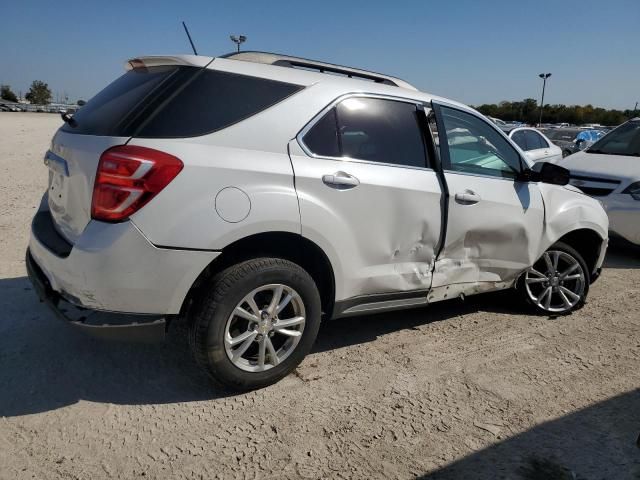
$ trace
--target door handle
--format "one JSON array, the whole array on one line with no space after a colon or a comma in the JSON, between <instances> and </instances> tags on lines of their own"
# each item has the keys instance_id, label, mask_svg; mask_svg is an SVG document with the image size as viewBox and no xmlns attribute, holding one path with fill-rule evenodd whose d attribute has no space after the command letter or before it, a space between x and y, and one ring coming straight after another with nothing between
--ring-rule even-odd
<instances>
[{"instance_id":1,"label":"door handle","mask_svg":"<svg viewBox=\"0 0 640 480\"><path fill-rule=\"evenodd\" d=\"M360 184L359 180L355 177L351 175L341 171L331 174L323 175L322 180L326 185L332 188L341 189L349 189L354 188Z\"/></svg>"},{"instance_id":2,"label":"door handle","mask_svg":"<svg viewBox=\"0 0 640 480\"><path fill-rule=\"evenodd\" d=\"M455 200L459 203L463 204L470 205L478 203L482 198L474 192L470 190L465 190L464 192L455 194Z\"/></svg>"}]
</instances>

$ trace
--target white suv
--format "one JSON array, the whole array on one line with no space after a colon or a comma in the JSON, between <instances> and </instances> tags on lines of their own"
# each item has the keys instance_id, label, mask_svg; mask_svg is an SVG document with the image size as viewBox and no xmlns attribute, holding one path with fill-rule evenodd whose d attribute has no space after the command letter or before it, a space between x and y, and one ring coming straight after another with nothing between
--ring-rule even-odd
<instances>
[{"instance_id":1,"label":"white suv","mask_svg":"<svg viewBox=\"0 0 640 480\"><path fill-rule=\"evenodd\" d=\"M44 159L50 170L48 190L34 219L27 257L28 272L41 298L74 325L102 336L133 338L163 334L172 319L184 318L190 326L190 341L196 358L217 381L236 389L258 388L276 382L294 368L312 348L321 320L420 306L442 300L513 287L538 311L559 315L582 306L590 284L599 274L607 244L607 216L599 203L568 184L568 170L546 163L531 164L522 151L489 120L464 105L417 91L404 81L384 75L282 55L244 52L223 57L179 56L136 58L128 63L130 70L87 103L58 130Z\"/></svg>"}]
</instances>

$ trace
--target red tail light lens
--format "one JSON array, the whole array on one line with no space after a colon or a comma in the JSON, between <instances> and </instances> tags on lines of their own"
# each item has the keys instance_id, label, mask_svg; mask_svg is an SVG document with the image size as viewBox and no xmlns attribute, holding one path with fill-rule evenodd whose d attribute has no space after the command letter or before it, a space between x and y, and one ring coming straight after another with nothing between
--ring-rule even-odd
<instances>
[{"instance_id":1,"label":"red tail light lens","mask_svg":"<svg viewBox=\"0 0 640 480\"><path fill-rule=\"evenodd\" d=\"M136 146L121 145L106 150L100 157L93 193L91 214L93 219L110 222L117 222L125 220L131 215L140 209L172 181L184 167L182 161L174 156L151 148Z\"/></svg>"}]
</instances>

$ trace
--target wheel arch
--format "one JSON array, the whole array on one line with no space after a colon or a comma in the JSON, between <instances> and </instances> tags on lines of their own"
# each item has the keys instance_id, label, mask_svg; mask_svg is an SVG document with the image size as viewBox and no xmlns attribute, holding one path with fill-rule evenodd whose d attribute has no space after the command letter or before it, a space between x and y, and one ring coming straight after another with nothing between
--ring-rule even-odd
<instances>
[{"instance_id":1,"label":"wheel arch","mask_svg":"<svg viewBox=\"0 0 640 480\"><path fill-rule=\"evenodd\" d=\"M281 231L254 234L237 240L223 248L221 254L210 263L197 278L183 302L181 310L181 316L185 315L201 289L209 279L222 270L234 264L254 258L263 257L276 257L289 260L299 265L309 273L317 285L320 294L323 314L331 318L335 301L335 277L332 265L327 255L317 244L299 234Z\"/></svg>"},{"instance_id":2,"label":"wheel arch","mask_svg":"<svg viewBox=\"0 0 640 480\"><path fill-rule=\"evenodd\" d=\"M559 238L556 242L562 242L574 248L583 258L589 269L589 273L593 276L597 267L598 260L599 260L603 244L605 241L596 230L586 228L581 228L569 232Z\"/></svg>"}]
</instances>

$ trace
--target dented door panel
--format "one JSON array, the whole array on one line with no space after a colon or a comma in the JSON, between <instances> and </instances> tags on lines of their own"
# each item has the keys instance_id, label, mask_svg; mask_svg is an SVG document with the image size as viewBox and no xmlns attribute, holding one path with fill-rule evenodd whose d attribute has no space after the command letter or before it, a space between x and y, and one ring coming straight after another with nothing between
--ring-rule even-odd
<instances>
[{"instance_id":1,"label":"dented door panel","mask_svg":"<svg viewBox=\"0 0 640 480\"><path fill-rule=\"evenodd\" d=\"M349 160L309 157L295 141L291 141L289 145L300 209L302 235L314 242L327 253L334 268L337 301L361 295L430 289L435 257L435 249L441 233L441 191L437 175L432 169L410 168ZM353 188L331 188L322 180L325 176L340 173L357 178L359 184Z\"/></svg>"},{"instance_id":2,"label":"dented door panel","mask_svg":"<svg viewBox=\"0 0 640 480\"><path fill-rule=\"evenodd\" d=\"M475 293L492 289L505 288L513 284L521 272L533 264L539 256L545 218L544 204L537 184L516 180L527 163L505 134L482 117L456 107L435 103L434 108L436 114L442 174L448 189L446 230L444 244L436 262L430 302L451 297L448 286L463 285L455 288L457 295Z\"/></svg>"},{"instance_id":3,"label":"dented door panel","mask_svg":"<svg viewBox=\"0 0 640 480\"><path fill-rule=\"evenodd\" d=\"M446 171L445 176L450 191L448 220L445 244L437 262L434 274L433 287L462 283L495 282L498 289L510 285L523 270L532 265L539 256L541 239L544 222L544 206L537 184L518 182L506 179L478 176ZM455 198L457 192L473 191L480 199L475 203L462 202ZM476 288L470 285L471 292L482 291L481 287Z\"/></svg>"}]
</instances>

